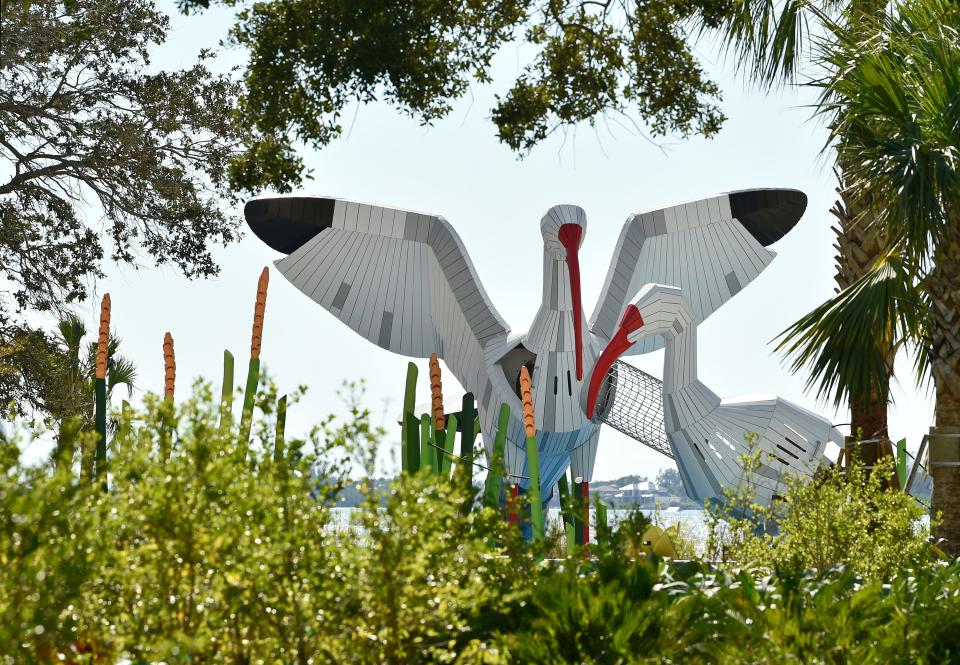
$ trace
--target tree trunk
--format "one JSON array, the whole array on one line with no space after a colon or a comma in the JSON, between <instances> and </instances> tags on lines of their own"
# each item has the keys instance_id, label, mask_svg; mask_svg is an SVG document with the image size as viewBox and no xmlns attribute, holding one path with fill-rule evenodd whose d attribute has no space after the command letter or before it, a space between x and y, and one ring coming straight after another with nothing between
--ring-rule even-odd
<instances>
[{"instance_id":1,"label":"tree trunk","mask_svg":"<svg viewBox=\"0 0 960 665\"><path fill-rule=\"evenodd\" d=\"M855 457L863 465L868 475L885 455L893 455L893 446L887 433L888 395L879 396L876 390L871 390L866 400L851 398L851 423L857 423L856 429L852 429L852 435L847 437L845 458L847 469ZM895 473L883 480L883 487L888 488L900 488L900 481Z\"/></svg>"},{"instance_id":2,"label":"tree trunk","mask_svg":"<svg viewBox=\"0 0 960 665\"><path fill-rule=\"evenodd\" d=\"M932 373L936 389L935 427L930 431L930 470L933 480L932 514L941 513L941 522L937 529L936 536L945 540L944 551L953 556L960 556L960 220L951 220L950 227L944 231L945 237L940 240L934 255L934 268L923 284L930 300L929 349Z\"/></svg>"},{"instance_id":3,"label":"tree trunk","mask_svg":"<svg viewBox=\"0 0 960 665\"><path fill-rule=\"evenodd\" d=\"M832 228L838 238L835 245L837 269L835 279L839 291L848 288L866 274L883 249L882 237L876 227L867 223L864 212L868 207L861 201L855 200L843 185L844 179L840 171L835 171L841 185L836 190L839 197L830 211L839 223ZM895 355L891 340L890 347L887 351L887 379L882 389L877 388L861 393L852 389L850 396L851 422L851 438L867 440L879 439L877 450L884 449L889 441L887 426L889 395L888 383L893 371L893 362ZM880 455L860 455L865 463L872 465L866 458Z\"/></svg>"},{"instance_id":4,"label":"tree trunk","mask_svg":"<svg viewBox=\"0 0 960 665\"><path fill-rule=\"evenodd\" d=\"M888 432L888 394L879 395L877 390L871 390L865 395L851 395L850 401L851 417L851 435L856 438L865 441L879 440L884 441L889 439Z\"/></svg>"}]
</instances>

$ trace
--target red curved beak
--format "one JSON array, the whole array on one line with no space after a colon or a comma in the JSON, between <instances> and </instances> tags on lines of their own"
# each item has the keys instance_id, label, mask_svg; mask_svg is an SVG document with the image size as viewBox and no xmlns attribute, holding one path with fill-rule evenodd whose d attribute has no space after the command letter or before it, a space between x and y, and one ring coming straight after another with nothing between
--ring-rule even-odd
<instances>
[{"instance_id":1,"label":"red curved beak","mask_svg":"<svg viewBox=\"0 0 960 665\"><path fill-rule=\"evenodd\" d=\"M593 420L598 394L604 378L616 360L634 344L627 339L631 333L642 327L644 323L641 315L636 306L631 304L627 306L618 328L601 354L593 370L588 390L587 407L587 418Z\"/></svg>"},{"instance_id":2,"label":"red curved beak","mask_svg":"<svg viewBox=\"0 0 960 665\"><path fill-rule=\"evenodd\" d=\"M580 276L578 256L578 252L583 230L581 226L576 224L562 224L559 229L558 237L566 252L566 261L568 265L574 320L574 332L576 351L576 372L577 380L581 381L583 377L582 344L582 314Z\"/></svg>"}]
</instances>

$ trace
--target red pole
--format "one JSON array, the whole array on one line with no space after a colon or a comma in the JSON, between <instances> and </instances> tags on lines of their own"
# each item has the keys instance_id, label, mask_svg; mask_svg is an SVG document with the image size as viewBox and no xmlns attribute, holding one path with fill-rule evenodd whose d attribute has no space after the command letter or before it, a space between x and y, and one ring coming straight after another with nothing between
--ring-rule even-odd
<instances>
[{"instance_id":1,"label":"red pole","mask_svg":"<svg viewBox=\"0 0 960 665\"><path fill-rule=\"evenodd\" d=\"M589 484L586 480L582 482L583 506L583 544L586 551L589 547L590 532L589 521L589 511L590 507L589 494Z\"/></svg>"},{"instance_id":2,"label":"red pole","mask_svg":"<svg viewBox=\"0 0 960 665\"><path fill-rule=\"evenodd\" d=\"M508 508L507 519L508 523L513 523L518 521L519 517L517 511L519 504L519 485L516 483L510 483L510 495L508 498Z\"/></svg>"}]
</instances>

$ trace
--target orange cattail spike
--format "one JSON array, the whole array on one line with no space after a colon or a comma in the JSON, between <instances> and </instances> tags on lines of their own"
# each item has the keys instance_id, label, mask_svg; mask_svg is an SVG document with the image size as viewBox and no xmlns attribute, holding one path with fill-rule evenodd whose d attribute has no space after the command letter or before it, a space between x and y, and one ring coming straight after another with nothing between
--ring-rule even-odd
<instances>
[{"instance_id":1,"label":"orange cattail spike","mask_svg":"<svg viewBox=\"0 0 960 665\"><path fill-rule=\"evenodd\" d=\"M435 429L440 430L445 429L445 418L443 404L441 373L438 358L436 353L432 353L429 362L433 417Z\"/></svg>"},{"instance_id":2,"label":"orange cattail spike","mask_svg":"<svg viewBox=\"0 0 960 665\"><path fill-rule=\"evenodd\" d=\"M100 323L96 364L96 373L95 375L97 379L104 379L106 375L108 358L109 329L110 325L111 307L111 301L109 293L103 295L101 306Z\"/></svg>"},{"instance_id":3,"label":"orange cattail spike","mask_svg":"<svg viewBox=\"0 0 960 665\"><path fill-rule=\"evenodd\" d=\"M269 278L269 272L267 267L264 267L259 278L254 315L251 343L251 358L259 358L261 349L263 326L266 300Z\"/></svg>"},{"instance_id":4,"label":"orange cattail spike","mask_svg":"<svg viewBox=\"0 0 960 665\"><path fill-rule=\"evenodd\" d=\"M526 366L522 366L520 373L521 398L523 409L523 419L525 430L526 437L532 437L536 435L536 424L534 410L531 380L529 372Z\"/></svg>"},{"instance_id":5,"label":"orange cattail spike","mask_svg":"<svg viewBox=\"0 0 960 665\"><path fill-rule=\"evenodd\" d=\"M165 375L164 394L165 398L173 398L174 394L176 371L176 366L173 339L170 332L166 332L164 338L163 349L164 355Z\"/></svg>"}]
</instances>

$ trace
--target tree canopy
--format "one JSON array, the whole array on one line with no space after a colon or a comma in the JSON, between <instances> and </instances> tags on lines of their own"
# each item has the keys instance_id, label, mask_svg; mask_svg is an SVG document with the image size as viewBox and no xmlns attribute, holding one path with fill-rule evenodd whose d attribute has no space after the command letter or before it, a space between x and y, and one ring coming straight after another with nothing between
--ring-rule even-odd
<instances>
[{"instance_id":1,"label":"tree canopy","mask_svg":"<svg viewBox=\"0 0 960 665\"><path fill-rule=\"evenodd\" d=\"M4 400L26 398L27 403L38 404L37 383L27 379L48 364L41 356L51 346L25 327L22 316L29 311L61 311L67 304L84 299L107 259L136 266L144 256L158 264L173 264L189 277L216 274L211 247L237 239L238 220L227 214L222 203L229 198L228 165L242 141L233 111L238 87L229 77L211 72L208 52L193 66L179 71L159 71L150 64L149 50L166 39L170 20L148 0L36 0L0 3L0 282L0 374ZM29 354L29 368L18 361Z\"/></svg>"},{"instance_id":2,"label":"tree canopy","mask_svg":"<svg viewBox=\"0 0 960 665\"><path fill-rule=\"evenodd\" d=\"M299 184L305 169L293 146L298 141L318 149L342 134L342 113L353 104L383 101L426 125L446 115L473 84L491 82L491 59L507 44L523 42L531 56L506 92L498 96L490 114L500 140L522 156L555 131L584 121L592 124L605 113L640 117L652 135L714 135L725 119L719 107L720 90L706 75L692 50L685 26L696 16L709 26L719 26L730 0L662 0L657 2L541 0L356 0L297 0L243 4L235 0L213 0L214 5L242 6L231 32L231 42L249 51L239 112L255 133L247 150L233 163L233 186L246 191L267 187L283 191ZM178 0L185 12L207 8L211 0Z\"/></svg>"},{"instance_id":3,"label":"tree canopy","mask_svg":"<svg viewBox=\"0 0 960 665\"><path fill-rule=\"evenodd\" d=\"M209 241L229 242L235 238L237 221L228 217L219 204L227 192L226 166L241 138L230 113L237 86L206 67L207 53L191 69L150 73L149 47L165 40L170 20L146 0L35 0L29 3L5 2L2 6L3 37L0 41L0 163L4 165L0 191L0 266L13 291L0 295L0 311L8 314L12 306L44 310L87 296L87 278L99 276L104 256L132 264L141 250L158 263L173 263L190 277L216 273Z\"/></svg>"}]
</instances>

